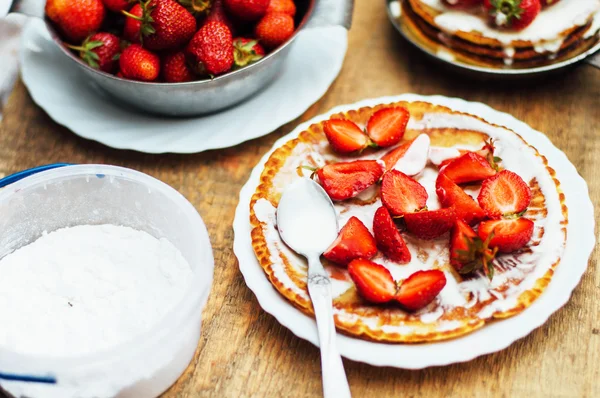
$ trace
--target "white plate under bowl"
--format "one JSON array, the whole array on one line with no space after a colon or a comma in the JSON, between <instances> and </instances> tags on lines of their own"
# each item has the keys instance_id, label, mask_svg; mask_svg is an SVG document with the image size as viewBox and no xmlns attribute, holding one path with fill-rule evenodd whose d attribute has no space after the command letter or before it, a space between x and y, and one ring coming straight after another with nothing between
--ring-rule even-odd
<instances>
[{"instance_id":1,"label":"white plate under bowl","mask_svg":"<svg viewBox=\"0 0 600 398\"><path fill-rule=\"evenodd\" d=\"M409 369L417 369L468 361L482 355L492 353L503 349L545 323L550 316L567 302L586 269L595 242L594 229L594 211L586 183L562 151L556 148L546 136L511 116L497 111L484 104L439 96L423 96L407 94L402 96L376 98L338 107L299 126L291 133L276 142L273 150L266 154L253 171L249 180L241 191L234 222L234 251L239 261L239 266L247 285L255 294L262 308L296 335L318 346L317 328L314 319L304 314L281 296L271 284L255 257L250 238L249 205L251 197L259 183L259 178L265 163L274 149L295 137L310 125L328 118L330 114L378 104L400 101L424 101L449 107L455 110L476 115L492 123L505 126L515 131L547 157L550 165L556 170L557 176L565 193L569 213L568 236L564 255L546 291L527 309L517 316L489 324L478 330L462 337L446 341L414 345L377 343L338 334L339 352L347 358L377 366L390 366Z\"/></svg>"},{"instance_id":2,"label":"white plate under bowl","mask_svg":"<svg viewBox=\"0 0 600 398\"><path fill-rule=\"evenodd\" d=\"M127 149L150 153L193 153L228 147L268 134L284 124L298 117L324 94L340 72L347 48L347 31L341 27L333 27L304 30L299 34L288 56L282 72L275 81L249 100L222 112L195 118L168 118L137 112L111 100L90 84L71 61L65 57L50 38L44 23L40 20L32 20L26 27L23 33L20 57L22 78L34 101L47 112L49 116L81 137L97 141L116 149Z\"/></svg>"}]
</instances>

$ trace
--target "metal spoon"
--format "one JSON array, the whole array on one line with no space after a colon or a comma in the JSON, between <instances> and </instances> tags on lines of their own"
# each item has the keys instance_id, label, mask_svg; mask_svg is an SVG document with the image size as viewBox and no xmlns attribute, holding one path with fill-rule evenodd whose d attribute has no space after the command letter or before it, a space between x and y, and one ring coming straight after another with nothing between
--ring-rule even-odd
<instances>
[{"instance_id":1,"label":"metal spoon","mask_svg":"<svg viewBox=\"0 0 600 398\"><path fill-rule=\"evenodd\" d=\"M351 396L342 361L336 345L336 333L333 317L331 282L320 261L321 254L331 245L338 235L338 227L337 214L331 200L321 186L308 178L302 178L289 185L281 197L277 211L277 222L280 235L285 243L295 251L308 259L308 289L313 304L317 325L320 344L324 398L342 398Z\"/></svg>"}]
</instances>

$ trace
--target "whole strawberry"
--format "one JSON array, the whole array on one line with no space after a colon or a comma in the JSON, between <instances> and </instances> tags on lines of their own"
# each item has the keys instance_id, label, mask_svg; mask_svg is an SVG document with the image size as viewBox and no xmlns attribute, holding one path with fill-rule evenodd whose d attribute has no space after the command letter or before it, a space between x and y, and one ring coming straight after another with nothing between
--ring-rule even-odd
<instances>
[{"instance_id":1,"label":"whole strawberry","mask_svg":"<svg viewBox=\"0 0 600 398\"><path fill-rule=\"evenodd\" d=\"M130 7L133 0L102 0L107 9L114 12L120 12L129 8Z\"/></svg>"},{"instance_id":2,"label":"whole strawberry","mask_svg":"<svg viewBox=\"0 0 600 398\"><path fill-rule=\"evenodd\" d=\"M233 40L234 50L234 63L236 67L242 67L248 65L257 61L264 57L265 51L263 47L255 40L247 38L237 38Z\"/></svg>"},{"instance_id":3,"label":"whole strawberry","mask_svg":"<svg viewBox=\"0 0 600 398\"><path fill-rule=\"evenodd\" d=\"M181 51L177 52L171 53L164 56L162 60L161 70L164 80L168 83L174 83L187 82L193 80L194 76L187 64L185 54Z\"/></svg>"},{"instance_id":4,"label":"whole strawberry","mask_svg":"<svg viewBox=\"0 0 600 398\"><path fill-rule=\"evenodd\" d=\"M273 49L279 46L288 40L294 34L294 19L288 14L280 12L266 14L255 27L255 36L266 49Z\"/></svg>"},{"instance_id":5,"label":"whole strawberry","mask_svg":"<svg viewBox=\"0 0 600 398\"><path fill-rule=\"evenodd\" d=\"M491 23L497 26L515 30L523 30L533 22L541 10L541 5L540 0L484 0L483 4L489 15Z\"/></svg>"},{"instance_id":6,"label":"whole strawberry","mask_svg":"<svg viewBox=\"0 0 600 398\"><path fill-rule=\"evenodd\" d=\"M192 14L174 0L141 0L140 3L142 13L141 17L128 12L124 12L129 18L141 22L139 28L140 40L146 48L154 51L177 48L186 44L192 37L196 30L196 21ZM128 32L129 36L133 32Z\"/></svg>"},{"instance_id":7,"label":"whole strawberry","mask_svg":"<svg viewBox=\"0 0 600 398\"><path fill-rule=\"evenodd\" d=\"M141 21L144 12L140 4L136 4L124 15L131 16L125 19L123 30L123 38L128 41L134 43L140 43L141 37L140 31L142 22Z\"/></svg>"},{"instance_id":8,"label":"whole strawberry","mask_svg":"<svg viewBox=\"0 0 600 398\"><path fill-rule=\"evenodd\" d=\"M117 61L121 52L120 43L120 39L116 36L112 34L104 32L100 32L88 37L81 46L68 46L73 50L78 51L82 60L92 67L108 73L114 73L117 66Z\"/></svg>"},{"instance_id":9,"label":"whole strawberry","mask_svg":"<svg viewBox=\"0 0 600 398\"><path fill-rule=\"evenodd\" d=\"M215 21L223 23L227 26L232 34L233 36L235 33L235 27L231 20L228 16L225 10L225 7L223 3L224 0L213 0L210 8L210 12L205 21L205 23L211 21Z\"/></svg>"},{"instance_id":10,"label":"whole strawberry","mask_svg":"<svg viewBox=\"0 0 600 398\"><path fill-rule=\"evenodd\" d=\"M285 13L293 17L295 16L296 12L296 6L293 0L270 0L270 2L266 12L267 14L276 12L280 12Z\"/></svg>"},{"instance_id":11,"label":"whole strawberry","mask_svg":"<svg viewBox=\"0 0 600 398\"><path fill-rule=\"evenodd\" d=\"M188 45L185 51L188 59L196 73L203 75L210 75L215 76L226 72L230 70L234 61L234 55L233 40L231 32L225 23L212 20L210 20L202 26L194 36Z\"/></svg>"},{"instance_id":12,"label":"whole strawberry","mask_svg":"<svg viewBox=\"0 0 600 398\"><path fill-rule=\"evenodd\" d=\"M51 20L56 23L59 29L69 41L79 43L91 34L95 32L100 28L105 16L105 8L101 0L48 0L46 4L46 13Z\"/></svg>"},{"instance_id":13,"label":"whole strawberry","mask_svg":"<svg viewBox=\"0 0 600 398\"><path fill-rule=\"evenodd\" d=\"M252 22L258 20L264 16L269 5L269 0L223 0L227 9L233 17L241 21Z\"/></svg>"},{"instance_id":14,"label":"whole strawberry","mask_svg":"<svg viewBox=\"0 0 600 398\"><path fill-rule=\"evenodd\" d=\"M160 60L157 55L145 49L140 44L132 44L123 51L119 61L120 71L124 78L142 81L153 81L158 78L160 71Z\"/></svg>"}]
</instances>

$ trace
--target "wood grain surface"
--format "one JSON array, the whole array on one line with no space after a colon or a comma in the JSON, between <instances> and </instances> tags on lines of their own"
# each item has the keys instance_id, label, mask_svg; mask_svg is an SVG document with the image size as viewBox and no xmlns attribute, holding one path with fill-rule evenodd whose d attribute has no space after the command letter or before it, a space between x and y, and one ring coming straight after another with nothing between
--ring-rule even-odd
<instances>
[{"instance_id":1,"label":"wood grain surface","mask_svg":"<svg viewBox=\"0 0 600 398\"><path fill-rule=\"evenodd\" d=\"M239 191L260 158L279 137L290 132L296 125L337 105L374 97L404 93L439 94L484 102L501 111L508 112L548 135L555 145L565 152L588 183L594 204L600 199L600 71L586 65L544 81L514 84L477 81L449 73L429 61L400 39L387 20L383 1L358 0L345 64L339 77L325 96L300 117L267 136L232 148L193 155L152 155L116 150L79 138L54 122L34 103L21 83L17 85L5 110L5 117L0 127L0 175L51 162L104 163L125 166L145 172L173 186L193 203L206 222L213 245L216 264L213 289L204 314L203 329L196 358L179 381L163 397L311 397L321 395L319 352L311 344L296 337L260 308L253 294L245 285L232 250L233 238L232 224ZM541 327L503 351L462 364L416 371L381 368L344 360L354 397L600 397L600 284L599 253L596 247L587 271L568 304Z\"/></svg>"}]
</instances>

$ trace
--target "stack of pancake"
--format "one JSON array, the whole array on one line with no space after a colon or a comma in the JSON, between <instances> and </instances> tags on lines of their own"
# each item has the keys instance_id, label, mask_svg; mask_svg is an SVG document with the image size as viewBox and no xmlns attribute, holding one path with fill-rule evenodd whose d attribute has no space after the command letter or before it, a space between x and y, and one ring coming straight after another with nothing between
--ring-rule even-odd
<instances>
[{"instance_id":1,"label":"stack of pancake","mask_svg":"<svg viewBox=\"0 0 600 398\"><path fill-rule=\"evenodd\" d=\"M402 5L401 20L408 31L415 39L442 57L479 66L503 68L529 68L547 65L573 57L586 51L600 41L600 0L561 0L553 5L543 8L533 23L523 30L517 31L495 27L490 22L482 6L469 9L458 9L449 7L441 0L401 0Z\"/></svg>"}]
</instances>

